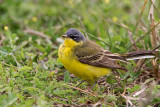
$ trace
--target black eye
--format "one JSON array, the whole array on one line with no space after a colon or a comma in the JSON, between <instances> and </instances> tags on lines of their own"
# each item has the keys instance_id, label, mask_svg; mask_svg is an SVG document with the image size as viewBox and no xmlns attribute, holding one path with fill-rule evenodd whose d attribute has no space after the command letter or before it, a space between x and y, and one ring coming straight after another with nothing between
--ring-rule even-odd
<instances>
[{"instance_id":1,"label":"black eye","mask_svg":"<svg viewBox=\"0 0 160 107\"><path fill-rule=\"evenodd\" d=\"M72 38L74 41L76 38L76 36L72 34L71 33L70 38Z\"/></svg>"},{"instance_id":2,"label":"black eye","mask_svg":"<svg viewBox=\"0 0 160 107\"><path fill-rule=\"evenodd\" d=\"M72 34L70 34L70 37L75 36Z\"/></svg>"}]
</instances>

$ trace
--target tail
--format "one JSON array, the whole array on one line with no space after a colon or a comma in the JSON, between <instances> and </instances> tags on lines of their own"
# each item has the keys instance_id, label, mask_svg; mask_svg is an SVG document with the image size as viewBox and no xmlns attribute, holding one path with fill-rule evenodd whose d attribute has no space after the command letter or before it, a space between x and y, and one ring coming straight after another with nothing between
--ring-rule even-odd
<instances>
[{"instance_id":1,"label":"tail","mask_svg":"<svg viewBox=\"0 0 160 107\"><path fill-rule=\"evenodd\" d=\"M160 45L158 46L152 50L144 51L138 51L127 53L121 54L119 55L127 60L131 60L140 59L150 58L154 58L155 57L155 53L159 51L158 48L160 48Z\"/></svg>"},{"instance_id":2,"label":"tail","mask_svg":"<svg viewBox=\"0 0 160 107\"><path fill-rule=\"evenodd\" d=\"M129 53L121 54L119 55L122 57L123 57L128 60L142 59L147 58L154 58L155 56L155 51L150 50L148 51L137 51Z\"/></svg>"}]
</instances>

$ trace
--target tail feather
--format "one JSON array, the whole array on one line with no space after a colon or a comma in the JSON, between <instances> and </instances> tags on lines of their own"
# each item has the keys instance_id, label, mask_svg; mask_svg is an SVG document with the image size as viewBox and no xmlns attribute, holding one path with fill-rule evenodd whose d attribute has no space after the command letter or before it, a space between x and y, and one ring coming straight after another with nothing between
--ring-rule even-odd
<instances>
[{"instance_id":1,"label":"tail feather","mask_svg":"<svg viewBox=\"0 0 160 107\"><path fill-rule=\"evenodd\" d=\"M155 57L155 53L154 55L155 51L151 50L147 51L138 51L127 53L126 53L119 55L127 59L128 60L142 59L147 58L154 58Z\"/></svg>"},{"instance_id":2,"label":"tail feather","mask_svg":"<svg viewBox=\"0 0 160 107\"><path fill-rule=\"evenodd\" d=\"M128 60L132 60L141 59L150 58L154 58L156 56L146 55L144 56L132 57L125 58Z\"/></svg>"}]
</instances>

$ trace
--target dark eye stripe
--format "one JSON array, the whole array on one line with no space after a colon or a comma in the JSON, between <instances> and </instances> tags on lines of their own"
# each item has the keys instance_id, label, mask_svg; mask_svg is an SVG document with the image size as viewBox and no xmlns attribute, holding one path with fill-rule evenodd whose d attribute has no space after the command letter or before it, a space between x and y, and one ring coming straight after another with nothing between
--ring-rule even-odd
<instances>
[{"instance_id":1,"label":"dark eye stripe","mask_svg":"<svg viewBox=\"0 0 160 107\"><path fill-rule=\"evenodd\" d=\"M78 37L80 35L77 35L71 34L70 37Z\"/></svg>"}]
</instances>

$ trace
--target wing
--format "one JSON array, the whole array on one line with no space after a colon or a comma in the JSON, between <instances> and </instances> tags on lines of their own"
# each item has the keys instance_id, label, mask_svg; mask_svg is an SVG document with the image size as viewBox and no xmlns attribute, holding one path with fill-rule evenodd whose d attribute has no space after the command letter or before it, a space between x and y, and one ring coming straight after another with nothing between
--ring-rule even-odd
<instances>
[{"instance_id":1,"label":"wing","mask_svg":"<svg viewBox=\"0 0 160 107\"><path fill-rule=\"evenodd\" d=\"M93 45L92 43L92 47L90 44L90 47L86 46L80 47L82 48L77 49L76 54L77 57L79 61L85 64L88 64L94 66L108 68L115 69L119 69L126 70L126 68L121 66L116 62L119 61L123 61L127 62L127 60L125 58L121 57L117 54L114 54L108 51L104 50L101 48L96 48L98 47L94 45L96 44Z\"/></svg>"}]
</instances>

